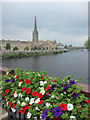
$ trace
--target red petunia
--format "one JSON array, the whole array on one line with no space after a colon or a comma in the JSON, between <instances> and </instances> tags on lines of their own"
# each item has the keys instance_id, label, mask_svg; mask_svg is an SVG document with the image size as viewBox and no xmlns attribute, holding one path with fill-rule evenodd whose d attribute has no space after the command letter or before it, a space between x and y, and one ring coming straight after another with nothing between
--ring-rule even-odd
<instances>
[{"instance_id":1,"label":"red petunia","mask_svg":"<svg viewBox=\"0 0 90 120\"><path fill-rule=\"evenodd\" d=\"M14 103L13 106L13 108L16 108L16 103Z\"/></svg>"},{"instance_id":2,"label":"red petunia","mask_svg":"<svg viewBox=\"0 0 90 120\"><path fill-rule=\"evenodd\" d=\"M86 101L89 105L90 103L90 98L89 100L85 100L85 103Z\"/></svg>"},{"instance_id":3,"label":"red petunia","mask_svg":"<svg viewBox=\"0 0 90 120\"><path fill-rule=\"evenodd\" d=\"M33 84L29 79L26 79L25 84L27 84L28 87L28 83Z\"/></svg>"},{"instance_id":4,"label":"red petunia","mask_svg":"<svg viewBox=\"0 0 90 120\"><path fill-rule=\"evenodd\" d=\"M20 113L23 114L26 112L23 110L19 110Z\"/></svg>"},{"instance_id":5,"label":"red petunia","mask_svg":"<svg viewBox=\"0 0 90 120\"><path fill-rule=\"evenodd\" d=\"M3 97L6 97L4 96L6 95L2 94Z\"/></svg>"},{"instance_id":6,"label":"red petunia","mask_svg":"<svg viewBox=\"0 0 90 120\"><path fill-rule=\"evenodd\" d=\"M32 97L37 96L37 91L35 91L31 94L34 96Z\"/></svg>"},{"instance_id":7,"label":"red petunia","mask_svg":"<svg viewBox=\"0 0 90 120\"><path fill-rule=\"evenodd\" d=\"M50 90L49 84L46 89L46 92L49 88Z\"/></svg>"},{"instance_id":8,"label":"red petunia","mask_svg":"<svg viewBox=\"0 0 90 120\"><path fill-rule=\"evenodd\" d=\"M8 105L9 103L9 107L11 107L11 103L9 101Z\"/></svg>"},{"instance_id":9,"label":"red petunia","mask_svg":"<svg viewBox=\"0 0 90 120\"><path fill-rule=\"evenodd\" d=\"M25 90L26 94L29 94L31 91L32 90L28 88Z\"/></svg>"},{"instance_id":10,"label":"red petunia","mask_svg":"<svg viewBox=\"0 0 90 120\"><path fill-rule=\"evenodd\" d=\"M17 79L20 79L18 78L20 77L16 76Z\"/></svg>"},{"instance_id":11,"label":"red petunia","mask_svg":"<svg viewBox=\"0 0 90 120\"><path fill-rule=\"evenodd\" d=\"M25 110L29 109L28 104L27 106L23 106L22 110L23 108L23 111L27 111Z\"/></svg>"},{"instance_id":12,"label":"red petunia","mask_svg":"<svg viewBox=\"0 0 90 120\"><path fill-rule=\"evenodd\" d=\"M82 107L79 108L82 110Z\"/></svg>"},{"instance_id":13,"label":"red petunia","mask_svg":"<svg viewBox=\"0 0 90 120\"><path fill-rule=\"evenodd\" d=\"M42 92L41 94L40 92L38 95L38 98L40 98L40 100L43 96Z\"/></svg>"},{"instance_id":14,"label":"red petunia","mask_svg":"<svg viewBox=\"0 0 90 120\"><path fill-rule=\"evenodd\" d=\"M41 104L45 101L41 100L41 101L37 103L40 104Z\"/></svg>"},{"instance_id":15,"label":"red petunia","mask_svg":"<svg viewBox=\"0 0 90 120\"><path fill-rule=\"evenodd\" d=\"M16 98L13 99L16 100Z\"/></svg>"},{"instance_id":16,"label":"red petunia","mask_svg":"<svg viewBox=\"0 0 90 120\"><path fill-rule=\"evenodd\" d=\"M21 79L19 82L23 82Z\"/></svg>"},{"instance_id":17,"label":"red petunia","mask_svg":"<svg viewBox=\"0 0 90 120\"><path fill-rule=\"evenodd\" d=\"M10 74L6 75L9 76L9 75Z\"/></svg>"},{"instance_id":18,"label":"red petunia","mask_svg":"<svg viewBox=\"0 0 90 120\"><path fill-rule=\"evenodd\" d=\"M49 92L47 92L46 95L49 95Z\"/></svg>"},{"instance_id":19,"label":"red petunia","mask_svg":"<svg viewBox=\"0 0 90 120\"><path fill-rule=\"evenodd\" d=\"M7 90L6 88L5 93L8 94L9 92L8 88Z\"/></svg>"},{"instance_id":20,"label":"red petunia","mask_svg":"<svg viewBox=\"0 0 90 120\"><path fill-rule=\"evenodd\" d=\"M22 90L23 93L26 89L26 87L23 87Z\"/></svg>"},{"instance_id":21,"label":"red petunia","mask_svg":"<svg viewBox=\"0 0 90 120\"><path fill-rule=\"evenodd\" d=\"M60 106L61 109L65 111L67 110L67 104L63 103L61 103Z\"/></svg>"},{"instance_id":22,"label":"red petunia","mask_svg":"<svg viewBox=\"0 0 90 120\"><path fill-rule=\"evenodd\" d=\"M52 120L59 120L61 119L57 117Z\"/></svg>"},{"instance_id":23,"label":"red petunia","mask_svg":"<svg viewBox=\"0 0 90 120\"><path fill-rule=\"evenodd\" d=\"M52 82L55 82L55 80L52 80Z\"/></svg>"},{"instance_id":24,"label":"red petunia","mask_svg":"<svg viewBox=\"0 0 90 120\"><path fill-rule=\"evenodd\" d=\"M41 75L41 79L44 79L42 73Z\"/></svg>"},{"instance_id":25,"label":"red petunia","mask_svg":"<svg viewBox=\"0 0 90 120\"><path fill-rule=\"evenodd\" d=\"M6 99L4 97L4 99L6 103Z\"/></svg>"}]
</instances>

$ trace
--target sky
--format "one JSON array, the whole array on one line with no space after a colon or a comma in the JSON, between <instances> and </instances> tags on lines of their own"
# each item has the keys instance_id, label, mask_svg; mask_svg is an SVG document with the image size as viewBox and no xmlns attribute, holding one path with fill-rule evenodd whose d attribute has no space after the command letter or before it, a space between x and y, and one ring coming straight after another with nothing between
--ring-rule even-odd
<instances>
[{"instance_id":1,"label":"sky","mask_svg":"<svg viewBox=\"0 0 90 120\"><path fill-rule=\"evenodd\" d=\"M34 20L36 15L37 20L37 24L39 35L39 40L55 40L64 44L68 45L72 44L74 46L83 46L88 37L88 2L3 2L2 5L2 37L3 39L18 40L23 40L32 41L32 33L34 29Z\"/></svg>"}]
</instances>

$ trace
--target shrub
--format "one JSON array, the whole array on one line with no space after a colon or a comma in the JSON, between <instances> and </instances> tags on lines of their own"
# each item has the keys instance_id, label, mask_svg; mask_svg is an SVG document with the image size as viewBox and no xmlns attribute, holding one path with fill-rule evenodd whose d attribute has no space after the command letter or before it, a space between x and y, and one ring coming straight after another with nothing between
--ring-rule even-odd
<instances>
[{"instance_id":1,"label":"shrub","mask_svg":"<svg viewBox=\"0 0 90 120\"><path fill-rule=\"evenodd\" d=\"M37 71L31 72L33 71L27 72L25 72L27 71L16 68L13 70L8 70L5 75L2 76L2 94L3 98L2 101L7 107L12 109L13 113L14 112L18 109L16 108L20 109L17 112L22 114L25 113L27 114L27 118L32 120L33 118L37 116L51 120L69 120L69 119L74 117L75 118L78 120L88 120L88 114L89 116L88 109L88 104L86 103L84 104L83 102L88 99L82 94L80 94L80 90L81 92L82 88L77 87L77 82L79 82L79 80L75 80L71 79L71 76L67 77L66 77L62 80L58 77L59 78L54 77L54 78L49 77L46 72L42 72L38 73Z\"/></svg>"}]
</instances>

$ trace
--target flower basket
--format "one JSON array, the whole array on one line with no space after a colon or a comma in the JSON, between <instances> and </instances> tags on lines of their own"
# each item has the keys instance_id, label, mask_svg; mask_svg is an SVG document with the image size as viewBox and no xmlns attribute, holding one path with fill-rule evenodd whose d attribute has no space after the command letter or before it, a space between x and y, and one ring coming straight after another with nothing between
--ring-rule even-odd
<instances>
[{"instance_id":1,"label":"flower basket","mask_svg":"<svg viewBox=\"0 0 90 120\"><path fill-rule=\"evenodd\" d=\"M66 76L63 80L58 77L50 78L52 77L47 76L47 74L46 72L42 72L38 73L37 71L31 72L33 71L27 72L25 72L27 71L16 68L12 70L7 70L6 74L2 75L2 103L4 108L8 110L9 114L9 120L12 115L13 120L14 119L25 120L31 119L29 120L88 120L89 113L88 109L89 110L87 101L89 101L90 102L87 97L83 96L85 95L79 92L84 89L81 87L77 87L77 82L79 82L79 80L73 80L71 76L67 77Z\"/></svg>"}]
</instances>

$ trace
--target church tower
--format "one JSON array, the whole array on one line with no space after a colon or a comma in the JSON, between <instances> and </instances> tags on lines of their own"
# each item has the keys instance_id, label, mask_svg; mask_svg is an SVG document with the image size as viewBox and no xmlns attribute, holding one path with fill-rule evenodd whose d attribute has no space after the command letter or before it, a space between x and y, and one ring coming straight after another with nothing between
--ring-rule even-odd
<instances>
[{"instance_id":1,"label":"church tower","mask_svg":"<svg viewBox=\"0 0 90 120\"><path fill-rule=\"evenodd\" d=\"M38 35L37 26L36 19L36 15L35 18L34 29L32 37L32 40L35 46L39 45L38 44Z\"/></svg>"}]
</instances>

